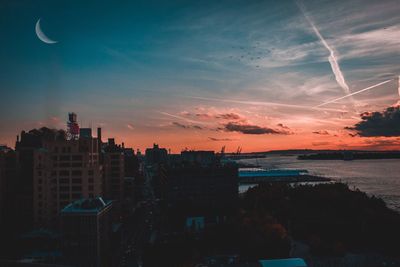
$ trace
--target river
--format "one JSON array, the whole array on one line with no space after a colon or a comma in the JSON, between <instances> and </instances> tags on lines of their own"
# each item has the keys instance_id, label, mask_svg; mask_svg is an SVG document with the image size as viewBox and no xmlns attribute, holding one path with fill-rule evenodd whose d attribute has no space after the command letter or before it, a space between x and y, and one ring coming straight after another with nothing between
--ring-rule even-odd
<instances>
[{"instance_id":1,"label":"river","mask_svg":"<svg viewBox=\"0 0 400 267\"><path fill-rule=\"evenodd\" d=\"M297 160L297 156L269 156L265 158L253 159L243 159L238 162L255 164L268 169L306 169L311 174L327 177L346 183L352 188L356 188L367 193L367 194L382 198L386 203L388 207L400 212L400 159L361 160L346 161L338 160Z\"/></svg>"}]
</instances>

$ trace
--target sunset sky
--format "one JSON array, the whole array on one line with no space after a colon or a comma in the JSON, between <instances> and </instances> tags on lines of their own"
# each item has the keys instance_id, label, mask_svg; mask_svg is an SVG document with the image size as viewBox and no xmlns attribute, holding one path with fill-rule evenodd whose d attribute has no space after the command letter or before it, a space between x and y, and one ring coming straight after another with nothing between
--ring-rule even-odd
<instances>
[{"instance_id":1,"label":"sunset sky","mask_svg":"<svg viewBox=\"0 0 400 267\"><path fill-rule=\"evenodd\" d=\"M68 112L76 112L81 127L103 127L104 138L115 137L117 141L142 150L156 142L176 153L185 148L219 150L225 145L230 152L241 146L244 152L294 148L329 149L400 149L400 114L397 104L399 100L400 50L400 5L398 0L302 1L117 1L16 1L0 4L0 29L1 33L0 66L1 113L0 144L14 145L16 136L20 131L41 127L65 128ZM40 17L43 32L58 43L50 44L42 42L35 33L35 25ZM386 83L352 96L314 108L325 102L386 81ZM360 124L362 112L365 123Z\"/></svg>"}]
</instances>

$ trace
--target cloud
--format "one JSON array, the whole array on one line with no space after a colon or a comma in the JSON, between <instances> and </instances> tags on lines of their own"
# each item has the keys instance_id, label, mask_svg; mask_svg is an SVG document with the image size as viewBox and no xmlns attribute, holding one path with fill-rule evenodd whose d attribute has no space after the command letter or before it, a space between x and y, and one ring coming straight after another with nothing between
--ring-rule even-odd
<instances>
[{"instance_id":1,"label":"cloud","mask_svg":"<svg viewBox=\"0 0 400 267\"><path fill-rule=\"evenodd\" d=\"M187 129L194 129L201 130L204 129L200 126L196 125L188 125L177 122L172 122L172 125L178 127L178 128Z\"/></svg>"},{"instance_id":2,"label":"cloud","mask_svg":"<svg viewBox=\"0 0 400 267\"><path fill-rule=\"evenodd\" d=\"M227 114L222 114L216 115L216 118L219 118L227 120L238 120L243 118L239 115L235 113L225 113Z\"/></svg>"},{"instance_id":3,"label":"cloud","mask_svg":"<svg viewBox=\"0 0 400 267\"><path fill-rule=\"evenodd\" d=\"M224 138L220 138L208 137L209 140L214 141L234 141L237 139Z\"/></svg>"},{"instance_id":4,"label":"cloud","mask_svg":"<svg viewBox=\"0 0 400 267\"><path fill-rule=\"evenodd\" d=\"M314 134L323 135L330 135L328 131L324 130L320 130L318 131L311 132Z\"/></svg>"},{"instance_id":5,"label":"cloud","mask_svg":"<svg viewBox=\"0 0 400 267\"><path fill-rule=\"evenodd\" d=\"M133 130L134 128L134 126L133 125L128 123L126 126L128 129Z\"/></svg>"},{"instance_id":6,"label":"cloud","mask_svg":"<svg viewBox=\"0 0 400 267\"><path fill-rule=\"evenodd\" d=\"M196 113L195 116L201 119L208 119L213 118L213 116L207 113Z\"/></svg>"},{"instance_id":7,"label":"cloud","mask_svg":"<svg viewBox=\"0 0 400 267\"><path fill-rule=\"evenodd\" d=\"M400 106L396 106L392 107L389 107L382 112L365 112L360 115L361 121L357 123L352 127L347 127L344 129L355 131L357 135L364 137L380 137L378 136L389 137L400 136Z\"/></svg>"},{"instance_id":8,"label":"cloud","mask_svg":"<svg viewBox=\"0 0 400 267\"><path fill-rule=\"evenodd\" d=\"M282 124L282 123L278 123L280 124L277 124L277 126L282 128L285 129L289 130L291 129L287 126Z\"/></svg>"},{"instance_id":9,"label":"cloud","mask_svg":"<svg viewBox=\"0 0 400 267\"><path fill-rule=\"evenodd\" d=\"M378 139L370 140L372 139L365 140L365 142L364 143L370 146L379 147L394 146L398 146L400 145L400 141L397 137L396 139Z\"/></svg>"},{"instance_id":10,"label":"cloud","mask_svg":"<svg viewBox=\"0 0 400 267\"><path fill-rule=\"evenodd\" d=\"M271 128L248 124L242 124L234 122L228 122L230 123L226 124L224 130L230 132L239 132L245 134L251 134L255 135L266 134L289 134L289 132L285 131L276 130Z\"/></svg>"},{"instance_id":11,"label":"cloud","mask_svg":"<svg viewBox=\"0 0 400 267\"><path fill-rule=\"evenodd\" d=\"M312 142L312 145L315 146L325 146L331 144L330 142Z\"/></svg>"}]
</instances>

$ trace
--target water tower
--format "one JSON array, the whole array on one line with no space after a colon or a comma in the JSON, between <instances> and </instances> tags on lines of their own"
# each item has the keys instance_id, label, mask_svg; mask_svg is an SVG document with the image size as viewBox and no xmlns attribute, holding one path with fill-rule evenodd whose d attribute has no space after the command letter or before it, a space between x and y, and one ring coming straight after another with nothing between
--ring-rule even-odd
<instances>
[{"instance_id":1,"label":"water tower","mask_svg":"<svg viewBox=\"0 0 400 267\"><path fill-rule=\"evenodd\" d=\"M77 114L72 112L68 114L67 129L67 139L70 140L77 140L79 136L79 126L77 122Z\"/></svg>"}]
</instances>

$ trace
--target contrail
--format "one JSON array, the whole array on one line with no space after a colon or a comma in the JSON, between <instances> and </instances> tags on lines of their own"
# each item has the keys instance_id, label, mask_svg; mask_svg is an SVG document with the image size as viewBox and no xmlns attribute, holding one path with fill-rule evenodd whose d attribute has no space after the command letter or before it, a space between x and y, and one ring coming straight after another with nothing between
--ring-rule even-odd
<instances>
[{"instance_id":1,"label":"contrail","mask_svg":"<svg viewBox=\"0 0 400 267\"><path fill-rule=\"evenodd\" d=\"M180 116L172 114L165 112L159 111L160 114L174 118L185 121L189 123L197 124L201 124L206 125L204 124L208 124L210 123L199 121L193 120Z\"/></svg>"},{"instance_id":2,"label":"contrail","mask_svg":"<svg viewBox=\"0 0 400 267\"><path fill-rule=\"evenodd\" d=\"M374 88L387 83L393 80L394 79L391 79L368 87L352 93L346 95L335 99L333 99L323 103L316 106L314 107L317 108L318 108L327 104L335 102L339 100L341 100L363 92Z\"/></svg>"},{"instance_id":3,"label":"contrail","mask_svg":"<svg viewBox=\"0 0 400 267\"><path fill-rule=\"evenodd\" d=\"M330 54L328 58L330 64L333 72L338 83L343 89L346 94L350 94L351 93L348 85L346 82L343 74L338 63L338 59L337 59L334 51L329 45L323 37L318 29L313 22L308 16L305 11L305 9L301 2L297 2L298 5L302 13L308 22L311 26L317 36L325 47L329 52Z\"/></svg>"},{"instance_id":4,"label":"contrail","mask_svg":"<svg viewBox=\"0 0 400 267\"><path fill-rule=\"evenodd\" d=\"M249 105L270 106L275 106L291 108L299 109L316 110L326 111L339 112L346 112L348 111L342 109L324 108L305 106L288 104L269 102L248 101L238 100L227 99L209 98L205 97L189 96L183 96L185 97L195 99L210 101L226 102L230 103L245 104Z\"/></svg>"}]
</instances>

